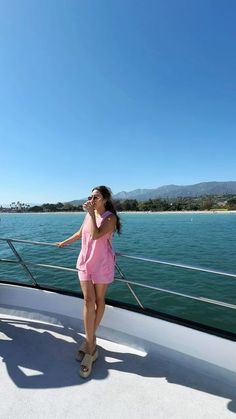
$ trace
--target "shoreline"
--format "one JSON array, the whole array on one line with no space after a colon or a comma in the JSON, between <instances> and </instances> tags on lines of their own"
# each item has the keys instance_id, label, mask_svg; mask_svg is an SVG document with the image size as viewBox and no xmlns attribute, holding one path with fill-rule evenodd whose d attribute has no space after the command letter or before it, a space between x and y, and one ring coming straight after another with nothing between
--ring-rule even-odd
<instances>
[{"instance_id":1,"label":"shoreline","mask_svg":"<svg viewBox=\"0 0 236 419\"><path fill-rule=\"evenodd\" d=\"M129 213L136 214L216 214L214 213L221 214L225 214L236 213L236 210L218 210L200 211L193 211L189 210L191 211L123 211L118 213L120 214L124 213L129 214Z\"/></svg>"},{"instance_id":2,"label":"shoreline","mask_svg":"<svg viewBox=\"0 0 236 419\"><path fill-rule=\"evenodd\" d=\"M118 214L146 214L150 215L155 214L162 214L160 215L169 214L221 214L235 214L236 210L221 210L193 211L189 210L191 211L117 211ZM85 214L85 211L58 211L56 212L1 212L0 215L1 218L1 214L14 215L23 215L34 214L45 215L52 214L50 215L60 214L58 215L65 214L69 215L74 214Z\"/></svg>"}]
</instances>

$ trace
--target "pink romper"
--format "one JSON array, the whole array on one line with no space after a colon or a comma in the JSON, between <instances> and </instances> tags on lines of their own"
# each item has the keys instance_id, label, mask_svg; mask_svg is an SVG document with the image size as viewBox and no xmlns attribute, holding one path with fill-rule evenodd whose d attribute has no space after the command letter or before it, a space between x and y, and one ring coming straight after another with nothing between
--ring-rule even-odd
<instances>
[{"instance_id":1,"label":"pink romper","mask_svg":"<svg viewBox=\"0 0 236 419\"><path fill-rule=\"evenodd\" d=\"M76 266L78 270L80 281L88 281L92 280L93 283L98 284L108 284L112 282L114 278L115 258L115 254L112 248L111 242L113 233L108 233L101 237L95 240L92 239L90 234L91 218L89 214L87 214L84 221L82 231L82 244L81 249ZM96 221L98 227L100 227L103 222L108 216L112 215L111 211L107 211L101 215L101 219Z\"/></svg>"}]
</instances>

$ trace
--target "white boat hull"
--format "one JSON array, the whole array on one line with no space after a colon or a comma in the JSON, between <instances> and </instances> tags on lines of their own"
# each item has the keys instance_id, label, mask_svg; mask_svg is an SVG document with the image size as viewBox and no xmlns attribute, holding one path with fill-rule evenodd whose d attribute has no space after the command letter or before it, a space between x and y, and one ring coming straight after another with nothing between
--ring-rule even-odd
<instances>
[{"instance_id":1,"label":"white boat hull","mask_svg":"<svg viewBox=\"0 0 236 419\"><path fill-rule=\"evenodd\" d=\"M109 339L140 348L141 350L148 351L149 344L154 344L165 348L175 354L176 357L187 356L192 363L204 362L205 368L212 366L220 367L223 373L227 374L227 371L232 377L236 372L236 342L206 333L177 324L157 318L152 317L120 308L107 305L104 317L99 330L99 335ZM54 292L22 286L1 283L0 286L0 306L11 309L11 315L24 316L32 318L37 317L37 320L53 322L57 322L57 318L61 316L68 318L70 323L74 322L75 327L78 321L82 322L82 311L83 301L79 298Z\"/></svg>"}]
</instances>

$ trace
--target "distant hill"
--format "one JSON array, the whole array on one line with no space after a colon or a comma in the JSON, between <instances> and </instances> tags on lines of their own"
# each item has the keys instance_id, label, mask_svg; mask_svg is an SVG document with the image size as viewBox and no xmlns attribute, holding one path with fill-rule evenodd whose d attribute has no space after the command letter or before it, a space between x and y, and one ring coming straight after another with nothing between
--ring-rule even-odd
<instances>
[{"instance_id":1,"label":"distant hill","mask_svg":"<svg viewBox=\"0 0 236 419\"><path fill-rule=\"evenodd\" d=\"M192 185L183 186L177 185L167 185L163 186L153 189L137 189L129 192L123 191L113 195L113 198L122 201L128 199L135 199L138 201L144 201L149 199L162 198L194 197L204 196L211 195L221 195L236 194L236 181L230 181L226 182L205 182ZM74 205L79 205L83 203L86 199L80 199L69 202Z\"/></svg>"},{"instance_id":2,"label":"distant hill","mask_svg":"<svg viewBox=\"0 0 236 419\"><path fill-rule=\"evenodd\" d=\"M77 206L81 205L88 199L86 198L82 198L82 199L70 201L66 203L68 203L72 205Z\"/></svg>"},{"instance_id":3,"label":"distant hill","mask_svg":"<svg viewBox=\"0 0 236 419\"><path fill-rule=\"evenodd\" d=\"M177 185L167 185L163 186L153 189L139 189L128 192L121 192L114 195L114 199L124 200L127 199L135 199L139 201L144 201L149 199L162 198L192 197L204 196L209 195L219 195L236 194L236 181L231 181L227 182L205 182L192 185L183 186Z\"/></svg>"}]
</instances>

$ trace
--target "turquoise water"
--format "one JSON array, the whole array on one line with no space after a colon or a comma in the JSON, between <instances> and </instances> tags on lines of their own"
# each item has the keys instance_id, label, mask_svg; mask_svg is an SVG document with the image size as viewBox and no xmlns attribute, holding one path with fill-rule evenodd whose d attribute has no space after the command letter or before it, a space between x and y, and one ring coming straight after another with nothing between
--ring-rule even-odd
<instances>
[{"instance_id":1,"label":"turquoise water","mask_svg":"<svg viewBox=\"0 0 236 419\"><path fill-rule=\"evenodd\" d=\"M116 251L132 255L191 265L229 272L236 273L236 214L203 213L199 214L186 213L180 214L151 214L120 214L123 226L123 235L114 237L114 246ZM117 261L127 278L131 280L187 294L223 301L232 304L236 304L236 279L186 270L138 261L133 261L119 257ZM0 214L0 237L6 237L38 241L51 242L60 241L69 236L79 229L85 214L78 213L46 214ZM147 290L134 286L135 291L145 306L159 311L176 315L180 317L193 320L227 330L236 332L236 315L235 310L195 301L181 297ZM25 244L14 244L24 259L37 263L59 264L68 267L75 267L76 259L80 249L80 241L62 249L51 247L32 246ZM50 270L30 268L39 284L75 291L80 291L76 273L67 273L56 270ZM16 280L22 282L31 283L21 266L11 266L5 263L0 263L0 278ZM137 305L126 285L115 281L109 288L107 296L116 300L123 301ZM0 257L11 259L15 258L6 243L0 241Z\"/></svg>"}]
</instances>

